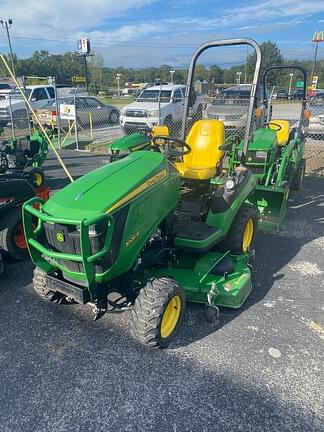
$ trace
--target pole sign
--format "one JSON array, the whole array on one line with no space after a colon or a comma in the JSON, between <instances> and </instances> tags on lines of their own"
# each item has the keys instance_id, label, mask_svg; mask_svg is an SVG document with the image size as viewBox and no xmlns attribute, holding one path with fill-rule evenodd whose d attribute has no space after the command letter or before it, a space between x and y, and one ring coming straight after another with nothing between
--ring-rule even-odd
<instances>
[{"instance_id":1,"label":"pole sign","mask_svg":"<svg viewBox=\"0 0 324 432\"><path fill-rule=\"evenodd\" d=\"M75 120L76 118L75 105L71 104L60 104L60 118L62 119L71 120Z\"/></svg>"},{"instance_id":2,"label":"pole sign","mask_svg":"<svg viewBox=\"0 0 324 432\"><path fill-rule=\"evenodd\" d=\"M82 55L88 55L90 52L90 41L88 38L84 37L79 40L78 41L77 49L79 54Z\"/></svg>"},{"instance_id":3,"label":"pole sign","mask_svg":"<svg viewBox=\"0 0 324 432\"><path fill-rule=\"evenodd\" d=\"M295 87L298 88L303 88L304 86L304 81L296 81Z\"/></svg>"},{"instance_id":4,"label":"pole sign","mask_svg":"<svg viewBox=\"0 0 324 432\"><path fill-rule=\"evenodd\" d=\"M312 41L312 42L316 42L316 43L320 42L324 42L324 31L316 31L313 36Z\"/></svg>"}]
</instances>

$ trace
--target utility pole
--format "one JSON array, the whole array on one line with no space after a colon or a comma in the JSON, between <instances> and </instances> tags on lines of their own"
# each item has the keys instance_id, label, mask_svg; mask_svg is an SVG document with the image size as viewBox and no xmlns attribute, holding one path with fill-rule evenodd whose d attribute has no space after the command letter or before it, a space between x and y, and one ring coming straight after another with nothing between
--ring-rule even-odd
<instances>
[{"instance_id":1,"label":"utility pole","mask_svg":"<svg viewBox=\"0 0 324 432\"><path fill-rule=\"evenodd\" d=\"M291 98L291 93L292 83L293 75L295 74L291 73L288 75L290 76L289 87L288 93L288 97Z\"/></svg>"},{"instance_id":2,"label":"utility pole","mask_svg":"<svg viewBox=\"0 0 324 432\"><path fill-rule=\"evenodd\" d=\"M316 31L313 36L312 41L316 43L315 50L314 58L312 67L312 71L310 77L310 85L313 85L313 79L314 75L316 72L317 54L318 52L318 45L320 42L324 42L324 31Z\"/></svg>"},{"instance_id":3,"label":"utility pole","mask_svg":"<svg viewBox=\"0 0 324 432\"><path fill-rule=\"evenodd\" d=\"M170 70L171 82L171 84L174 84L174 78L175 70Z\"/></svg>"},{"instance_id":4,"label":"utility pole","mask_svg":"<svg viewBox=\"0 0 324 432\"><path fill-rule=\"evenodd\" d=\"M83 55L84 65L84 69L86 84L86 90L88 93L89 85L88 68L87 63L87 56L90 54L85 54Z\"/></svg>"},{"instance_id":5,"label":"utility pole","mask_svg":"<svg viewBox=\"0 0 324 432\"><path fill-rule=\"evenodd\" d=\"M1 17L0 22L1 25L2 23L2 27L5 28L7 35L8 42L10 54L12 70L14 76L16 77L14 62L13 55L12 47L10 38L9 29L12 25L13 22L11 18L6 19L8 20L3 20Z\"/></svg>"},{"instance_id":6,"label":"utility pole","mask_svg":"<svg viewBox=\"0 0 324 432\"><path fill-rule=\"evenodd\" d=\"M119 99L120 95L120 81L121 73L117 73L116 75L117 85L117 96Z\"/></svg>"},{"instance_id":7,"label":"utility pole","mask_svg":"<svg viewBox=\"0 0 324 432\"><path fill-rule=\"evenodd\" d=\"M90 53L91 49L90 46L90 41L88 38L84 37L78 41L78 53L80 57L83 57L84 72L85 76L86 86L87 93L89 89L89 78L87 61L87 57L92 55Z\"/></svg>"}]
</instances>

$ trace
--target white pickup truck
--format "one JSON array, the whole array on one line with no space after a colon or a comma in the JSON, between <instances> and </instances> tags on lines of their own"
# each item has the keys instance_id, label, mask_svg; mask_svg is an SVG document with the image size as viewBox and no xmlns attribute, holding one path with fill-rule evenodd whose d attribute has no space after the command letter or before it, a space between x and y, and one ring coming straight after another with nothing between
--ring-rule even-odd
<instances>
[{"instance_id":1,"label":"white pickup truck","mask_svg":"<svg viewBox=\"0 0 324 432\"><path fill-rule=\"evenodd\" d=\"M160 124L167 125L171 133L175 133L175 127L180 124L183 116L184 106L185 85L162 84L149 87L142 91L135 101L121 109L120 116L120 123L125 133L129 134L134 132L138 132L151 130L153 126ZM203 101L201 96L197 96L193 90L190 97L191 101L189 115L195 119L201 119L203 114Z\"/></svg>"},{"instance_id":2,"label":"white pickup truck","mask_svg":"<svg viewBox=\"0 0 324 432\"><path fill-rule=\"evenodd\" d=\"M0 100L0 126L5 126L11 121L10 108L12 112L13 125L17 128L24 128L28 127L29 115L24 101L18 88L12 90L9 94L1 95ZM25 87L25 93L33 108L44 108L53 104L55 100L55 91L53 86L47 85L29 85Z\"/></svg>"}]
</instances>

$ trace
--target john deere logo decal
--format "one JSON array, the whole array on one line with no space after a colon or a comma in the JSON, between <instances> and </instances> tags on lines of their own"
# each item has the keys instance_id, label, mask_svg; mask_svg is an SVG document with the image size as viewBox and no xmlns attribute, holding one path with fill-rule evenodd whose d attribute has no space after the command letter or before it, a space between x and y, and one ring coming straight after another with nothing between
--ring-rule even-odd
<instances>
[{"instance_id":1,"label":"john deere logo decal","mask_svg":"<svg viewBox=\"0 0 324 432\"><path fill-rule=\"evenodd\" d=\"M60 242L64 242L65 240L65 238L63 234L59 232L57 233L56 234L56 239Z\"/></svg>"}]
</instances>

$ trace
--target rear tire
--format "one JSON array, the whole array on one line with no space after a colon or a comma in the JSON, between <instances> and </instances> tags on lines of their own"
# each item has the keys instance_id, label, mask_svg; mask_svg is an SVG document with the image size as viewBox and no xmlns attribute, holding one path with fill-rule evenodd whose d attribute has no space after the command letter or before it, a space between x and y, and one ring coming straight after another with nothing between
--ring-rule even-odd
<instances>
[{"instance_id":1,"label":"rear tire","mask_svg":"<svg viewBox=\"0 0 324 432\"><path fill-rule=\"evenodd\" d=\"M46 273L38 267L34 268L33 287L34 290L38 295L39 296L45 300L50 301L54 299L56 293L50 290L47 286L45 277Z\"/></svg>"},{"instance_id":2,"label":"rear tire","mask_svg":"<svg viewBox=\"0 0 324 432\"><path fill-rule=\"evenodd\" d=\"M150 348L163 348L167 347L174 337L177 331L185 310L185 294L183 288L172 279L167 277L150 279L140 292L133 307L131 315L131 332L135 339L143 345Z\"/></svg>"},{"instance_id":3,"label":"rear tire","mask_svg":"<svg viewBox=\"0 0 324 432\"><path fill-rule=\"evenodd\" d=\"M234 254L238 254L237 255L248 252L252 247L257 226L259 217L257 209L253 206L247 204L243 204L239 210L226 237L219 245L222 249L229 250Z\"/></svg>"},{"instance_id":4,"label":"rear tire","mask_svg":"<svg viewBox=\"0 0 324 432\"><path fill-rule=\"evenodd\" d=\"M25 260L29 256L23 229L22 220L21 207L16 207L7 212L2 218L0 224L1 224L0 237L0 248L9 255L14 258L18 260Z\"/></svg>"},{"instance_id":5,"label":"rear tire","mask_svg":"<svg viewBox=\"0 0 324 432\"><path fill-rule=\"evenodd\" d=\"M302 159L297 169L292 181L291 185L291 189L295 191L297 191L301 189L302 187L305 174L306 167L306 163L305 159Z\"/></svg>"}]
</instances>

